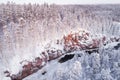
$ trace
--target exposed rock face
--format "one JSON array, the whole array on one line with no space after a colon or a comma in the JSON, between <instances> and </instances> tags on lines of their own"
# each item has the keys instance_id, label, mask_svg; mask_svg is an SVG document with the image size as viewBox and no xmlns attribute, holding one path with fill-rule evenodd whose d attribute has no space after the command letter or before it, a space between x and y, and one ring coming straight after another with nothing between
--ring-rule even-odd
<instances>
[{"instance_id":1,"label":"exposed rock face","mask_svg":"<svg viewBox=\"0 0 120 80\"><path fill-rule=\"evenodd\" d=\"M44 79L49 80L68 80L66 79L73 80L99 80L103 79L108 80L114 80L114 79L118 80L120 79L119 74L120 76L120 65L119 67L120 59L120 53L119 55L120 48L116 50L114 47L118 45L120 42L112 42L107 44L105 45L107 46L103 46L99 47L97 52L90 50L91 52L91 54L86 53L88 52L78 50L76 51L70 52L61 57L60 60L62 59L64 61L65 58L66 60L65 56L72 55L74 55L74 57L69 57L69 60L66 61L62 63L59 63L59 59L54 60L50 62L40 70L34 74L33 74L29 76L22 80L30 80L34 79L35 80L39 79L44 80ZM43 75L41 74L45 71L46 72L45 75Z\"/></svg>"},{"instance_id":2,"label":"exposed rock face","mask_svg":"<svg viewBox=\"0 0 120 80\"><path fill-rule=\"evenodd\" d=\"M61 56L61 50L60 53L58 48L58 53L56 50L55 52L51 50L46 53L43 53L45 52L47 43L51 43L49 42L54 40L58 43L56 44L62 45L63 43L64 50L67 52L71 52L75 50L80 50L94 48L98 48L101 43L101 41L105 45L110 42L118 41L119 43L120 37L119 39L120 33L120 25L119 21L120 21L118 18L119 10L119 5L115 5L118 6L118 7L114 7L109 5L104 6L104 8L101 6L87 6L89 5L84 6L80 6L72 5L74 6L68 5L69 6L51 5L46 5L46 4L39 6L41 5L13 5L11 4L3 5L1 3L0 8L0 37L0 59L1 65L2 65L9 70L10 70L11 73L15 74L19 71L16 70L19 70L17 66L20 66L20 70L21 69L21 65L20 62L26 60L30 62L30 64L26 65L26 67L31 68L32 65L33 67L33 60L35 60L35 65L36 67L42 64L41 62L42 60L46 62L47 61L55 59L59 56ZM69 33L72 31L73 33L78 31L82 29L85 30L89 31L87 32L82 32L84 33L79 35L79 32L76 34ZM101 34L99 37L91 40L91 34ZM112 38L108 38L111 40L107 40L106 36ZM64 39L61 38L65 35ZM101 37L100 38L101 35L106 35ZM90 39L90 44L88 44L88 43ZM47 48L50 46L48 44ZM36 61L35 59L36 57L37 59ZM55 40L58 39L58 41ZM115 14L113 13L116 12ZM42 59L41 57L42 54Z\"/></svg>"},{"instance_id":3,"label":"exposed rock face","mask_svg":"<svg viewBox=\"0 0 120 80\"><path fill-rule=\"evenodd\" d=\"M34 61L28 61L24 60L26 61L21 61L20 64L23 65L22 68L23 69L16 74L13 74L8 71L3 72L6 74L6 77L9 77L13 80L21 80L26 77L36 72L46 65L47 62L55 59L63 55L62 51L60 50L55 50L57 51L51 50L47 50L46 52L42 52L40 55L42 54L42 57L36 57ZM26 64L22 64L25 62L26 62Z\"/></svg>"},{"instance_id":4,"label":"exposed rock face","mask_svg":"<svg viewBox=\"0 0 120 80\"><path fill-rule=\"evenodd\" d=\"M115 42L120 42L120 39L118 38L104 37L106 36L100 37L98 38L99 35L93 35L83 30L84 31L81 31L74 33L71 34L71 33L65 36L64 36L62 40L59 40L59 41L63 41L64 44L61 45L64 47L63 51L61 50L56 50L51 48L53 47L50 47L45 51L39 54L41 55L40 57L36 57L33 61L23 61L20 63L22 66L22 63L26 62L28 63L24 64L23 63L22 70L20 71L16 74L14 74L10 73L7 71L4 72L8 74L9 73L9 75L6 76L11 77L12 80L21 80L30 75L36 72L42 68L46 65L48 61L55 60L55 59L60 57L60 56L64 55L66 56L62 57L58 62L62 63L67 61L73 58L75 54L72 54L66 55L67 53L72 53L72 52L84 50L85 52L90 54L95 53L99 53L99 48L103 47L105 43L107 46L107 44ZM117 47L117 49L119 48L119 44L113 47L116 49ZM57 45L59 45L58 40L57 40L56 46ZM51 46L51 43L50 44Z\"/></svg>"},{"instance_id":5,"label":"exposed rock face","mask_svg":"<svg viewBox=\"0 0 120 80\"><path fill-rule=\"evenodd\" d=\"M38 6L34 5L35 6L30 5L26 6L26 8L23 6L17 6L13 7L9 5L1 5L1 10L4 10L4 7L6 10L10 10L13 14L9 13L9 15L6 14L8 13L1 13L1 14L9 17L9 18L5 20L9 20L9 22L1 21L1 24L4 24L0 26L0 32L1 40L0 38L1 48L0 46L1 53L1 57L3 57L3 62L8 66L10 62L9 61L9 56L11 56L10 58L16 55L21 56L25 54L37 54L40 52L41 46L44 46L44 44L52 40L58 39L67 34L71 32L69 31L77 31L80 29L84 29L90 31L94 33L98 33L110 35L112 34L117 35L119 34L119 23L113 22L112 19L107 16L104 16L104 14L106 14L110 14L103 11L102 13L105 13L103 14L101 14L94 13L99 11L94 11L95 8L99 8L95 6L94 7L92 11L92 9L89 9L89 6L69 6L45 5ZM111 7L112 10L110 11L112 12L115 10L113 9L115 8ZM107 12L107 5L105 9ZM38 10L38 12L34 11L34 10ZM17 21L14 21L14 19L17 19ZM17 8L17 10L14 9ZM26 9L27 7L28 9L28 10ZM33 7L33 10L30 10L32 9ZM31 14L29 13L30 11L31 13ZM20 13L21 17L19 15ZM23 12L24 14L21 13ZM38 14L39 12L39 16Z\"/></svg>"}]
</instances>

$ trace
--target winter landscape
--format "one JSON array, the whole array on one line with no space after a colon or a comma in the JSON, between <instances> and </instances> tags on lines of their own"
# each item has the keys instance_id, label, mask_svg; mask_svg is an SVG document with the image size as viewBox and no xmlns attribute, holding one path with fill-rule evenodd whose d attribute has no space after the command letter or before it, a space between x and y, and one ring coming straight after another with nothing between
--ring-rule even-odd
<instances>
[{"instance_id":1,"label":"winter landscape","mask_svg":"<svg viewBox=\"0 0 120 80\"><path fill-rule=\"evenodd\" d=\"M13 2L9 2L5 4L0 3L0 80L120 80L120 4L109 4L87 5L70 5L46 4L48 3L40 4L36 4L38 3L33 4L29 3L30 4L17 4Z\"/></svg>"}]
</instances>

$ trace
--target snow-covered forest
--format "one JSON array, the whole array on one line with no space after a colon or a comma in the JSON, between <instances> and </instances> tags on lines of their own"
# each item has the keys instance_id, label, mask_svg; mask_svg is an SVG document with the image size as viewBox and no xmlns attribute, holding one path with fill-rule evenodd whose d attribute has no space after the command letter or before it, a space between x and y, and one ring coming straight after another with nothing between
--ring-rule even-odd
<instances>
[{"instance_id":1,"label":"snow-covered forest","mask_svg":"<svg viewBox=\"0 0 120 80\"><path fill-rule=\"evenodd\" d=\"M49 5L45 3L41 5L39 4L22 4L9 3L5 4L0 4L0 80L120 80L120 5L57 5L53 4ZM69 60L66 60L66 57L69 58Z\"/></svg>"}]
</instances>

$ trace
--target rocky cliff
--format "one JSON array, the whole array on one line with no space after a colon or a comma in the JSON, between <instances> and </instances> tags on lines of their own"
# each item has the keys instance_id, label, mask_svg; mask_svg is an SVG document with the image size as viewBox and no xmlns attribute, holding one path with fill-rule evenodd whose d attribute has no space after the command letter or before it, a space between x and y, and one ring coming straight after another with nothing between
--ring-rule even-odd
<instances>
[{"instance_id":1,"label":"rocky cliff","mask_svg":"<svg viewBox=\"0 0 120 80\"><path fill-rule=\"evenodd\" d=\"M99 34L98 38L104 35L105 36L109 37L113 36L114 37L119 38L120 36L119 9L120 9L119 5L97 5L93 6L87 5L46 5L48 4L40 5L35 4L33 5L30 4L26 5L6 4L1 4L0 7L0 54L0 58L1 66L6 69L10 70L12 73L16 73L18 69L19 63L19 62L23 60L27 60L31 61L41 53L44 49L49 47L49 43L51 43L51 41L56 41L63 38L63 36L67 35L72 32L77 32L81 30L85 30L90 32L92 34ZM0 74L3 75L3 73Z\"/></svg>"}]
</instances>

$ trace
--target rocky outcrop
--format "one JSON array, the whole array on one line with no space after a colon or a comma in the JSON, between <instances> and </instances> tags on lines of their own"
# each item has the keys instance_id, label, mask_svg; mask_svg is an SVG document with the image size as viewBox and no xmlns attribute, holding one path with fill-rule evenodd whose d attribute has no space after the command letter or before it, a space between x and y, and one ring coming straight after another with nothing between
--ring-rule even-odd
<instances>
[{"instance_id":1,"label":"rocky outcrop","mask_svg":"<svg viewBox=\"0 0 120 80\"><path fill-rule=\"evenodd\" d=\"M73 58L74 56L74 54L66 55L66 54L66 53L70 53L71 52L84 50L86 53L90 54L96 52L98 53L99 47L100 47L112 42L120 42L120 38L112 37L101 36L101 37L98 35L93 35L88 32L84 30L82 31L80 31L75 33L71 33L65 36L64 36L62 40L57 40L57 43L55 44L59 45L59 41L63 41L64 44L62 46L64 47L63 51L58 49L52 48L54 49L50 48L45 50L44 52L40 53L41 57L36 57L33 61L29 61L25 60L26 61L21 61L20 64L24 66L22 66L22 71L18 71L20 72L17 74L10 74L9 71L5 71L5 74L7 74L7 77L11 77L12 80L21 80L26 77L36 72L46 65L49 61L54 60L57 58L58 58L63 55L65 55L65 56L58 61L58 62L62 63L67 61L68 60ZM115 49L119 48L119 43L116 47L115 45ZM27 64L24 64L25 63Z\"/></svg>"},{"instance_id":2,"label":"rocky outcrop","mask_svg":"<svg viewBox=\"0 0 120 80\"><path fill-rule=\"evenodd\" d=\"M10 68L7 70L11 71L11 74L13 74L17 75L18 66L21 65L20 62L26 60L28 61L27 62L26 66L22 65L22 66L30 68L34 65L36 67L40 65L44 62L50 61L55 59L59 56L61 56L61 48L58 52L50 49L44 50L46 44L49 43L54 40L58 39L57 43L59 43L59 39L60 39L65 35L63 39L62 38L62 42L64 49L65 50L62 50L64 53L68 53L77 50L87 50L87 53L91 54L93 48L97 48L102 45L106 45L108 43L116 41L119 42L120 40L119 35L120 37L120 26L119 5L96 5L92 6L88 5L67 5L69 6L63 5L46 5L48 4L40 5L30 5L32 4L26 5L9 4L11 3L7 4L0 4L0 62L3 67L8 68ZM32 73L28 68L28 72L31 72L26 74L25 73L26 76L33 73L34 71ZM81 30L81 29L89 31L89 32L84 31L80 32L77 31ZM36 58L38 57L38 55L43 57ZM29 58L34 60L27 60ZM90 36L94 34L94 37ZM73 31L73 33L69 32ZM16 71L14 74L14 70ZM1 70L3 70L2 67ZM99 34L101 35L96 35ZM105 36L100 36L103 35ZM113 36L115 37L110 37Z\"/></svg>"},{"instance_id":3,"label":"rocky outcrop","mask_svg":"<svg viewBox=\"0 0 120 80\"><path fill-rule=\"evenodd\" d=\"M18 72L20 73L16 74L12 74L8 71L3 72L6 74L6 77L10 77L11 79L12 80L21 80L26 77L36 72L46 65L48 61L54 60L55 59L61 56L62 55L63 55L62 51L60 50L55 50L57 51L53 50L48 50L45 52L43 52L39 55L42 55L42 57L36 57L34 61L28 61L24 60L26 61L21 61L20 64L22 65L23 64L22 69L23 70ZM27 63L25 64L22 63Z\"/></svg>"}]
</instances>

